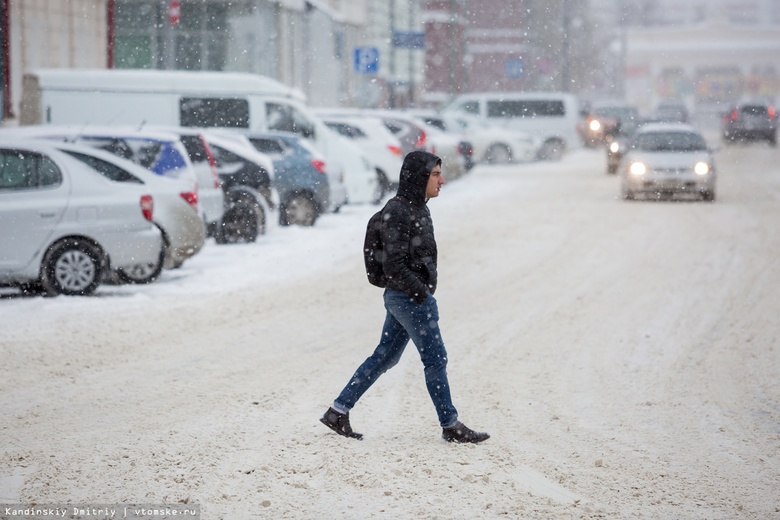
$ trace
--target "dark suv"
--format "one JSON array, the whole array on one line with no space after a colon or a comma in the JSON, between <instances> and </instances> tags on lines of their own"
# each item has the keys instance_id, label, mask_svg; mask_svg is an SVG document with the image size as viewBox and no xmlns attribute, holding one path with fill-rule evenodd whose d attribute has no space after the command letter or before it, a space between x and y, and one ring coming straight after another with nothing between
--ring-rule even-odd
<instances>
[{"instance_id":1,"label":"dark suv","mask_svg":"<svg viewBox=\"0 0 780 520\"><path fill-rule=\"evenodd\" d=\"M777 116L774 106L761 103L746 103L735 105L729 112L723 115L722 124L722 139L727 143L739 140L743 141L750 140L767 140L771 146L776 146L777 138Z\"/></svg>"}]
</instances>

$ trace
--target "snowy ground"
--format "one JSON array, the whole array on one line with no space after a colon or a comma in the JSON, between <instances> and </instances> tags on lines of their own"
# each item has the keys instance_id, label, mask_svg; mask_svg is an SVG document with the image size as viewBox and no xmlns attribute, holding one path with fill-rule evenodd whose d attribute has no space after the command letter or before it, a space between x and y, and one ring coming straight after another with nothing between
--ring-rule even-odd
<instances>
[{"instance_id":1,"label":"snowy ground","mask_svg":"<svg viewBox=\"0 0 780 520\"><path fill-rule=\"evenodd\" d=\"M376 343L383 318L381 291L365 282L360 251L365 223L375 207L350 207L321 219L313 229L274 229L256 245L208 246L180 270L167 272L151 287L104 287L92 298L0 297L0 503L198 503L204 519L330 519L603 518L780 519L780 152L760 144L721 150L718 200L714 203L619 201L618 178L606 175L603 154L588 149L575 152L559 163L483 168L445 186L439 199L430 202L440 249L439 303L454 400L466 425L492 433L486 444L465 446L444 444L424 383L418 355L410 346L400 363L371 389L352 412L352 425L366 436L362 442L337 437L317 420Z\"/></svg>"}]
</instances>

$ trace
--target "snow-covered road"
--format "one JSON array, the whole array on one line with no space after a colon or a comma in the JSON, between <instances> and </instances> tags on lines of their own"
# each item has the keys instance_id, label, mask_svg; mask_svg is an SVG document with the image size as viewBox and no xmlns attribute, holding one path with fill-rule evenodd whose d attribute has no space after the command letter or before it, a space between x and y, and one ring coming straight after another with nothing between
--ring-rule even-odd
<instances>
[{"instance_id":1,"label":"snow-covered road","mask_svg":"<svg viewBox=\"0 0 780 520\"><path fill-rule=\"evenodd\" d=\"M446 185L431 205L440 251L439 305L454 400L465 423L493 435L484 445L444 444L424 383L419 357L413 347L366 395L352 412L352 426L366 436L362 442L337 437L317 420L377 341L384 314L380 291L364 281L361 250L364 227L375 206L356 206L322 218L314 229L274 229L256 245L208 246L180 270L168 271L152 286L101 287L95 298L0 297L0 503L198 503L204 520L256 518L283 519L650 518L757 519L780 518L780 154L762 144L726 148L718 153L719 189L716 203L621 201L617 177L606 175L603 153L580 149L559 162L475 169L469 176Z\"/></svg>"}]
</instances>

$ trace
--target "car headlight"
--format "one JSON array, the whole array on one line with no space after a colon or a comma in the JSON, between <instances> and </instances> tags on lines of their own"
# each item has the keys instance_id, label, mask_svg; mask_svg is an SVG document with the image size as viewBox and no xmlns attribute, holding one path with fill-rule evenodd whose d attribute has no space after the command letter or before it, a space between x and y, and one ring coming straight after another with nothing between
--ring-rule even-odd
<instances>
[{"instance_id":1,"label":"car headlight","mask_svg":"<svg viewBox=\"0 0 780 520\"><path fill-rule=\"evenodd\" d=\"M620 150L620 146L618 142L617 141L613 141L610 145L610 147L609 148L612 153L616 153Z\"/></svg>"},{"instance_id":2,"label":"car headlight","mask_svg":"<svg viewBox=\"0 0 780 520\"><path fill-rule=\"evenodd\" d=\"M694 168L694 172L699 175L705 175L709 173L710 173L711 169L709 164L703 161L700 161L695 164Z\"/></svg>"},{"instance_id":3,"label":"car headlight","mask_svg":"<svg viewBox=\"0 0 780 520\"><path fill-rule=\"evenodd\" d=\"M647 172L647 168L645 164L641 162L632 162L629 168L630 173L637 176L642 176Z\"/></svg>"},{"instance_id":4,"label":"car headlight","mask_svg":"<svg viewBox=\"0 0 780 520\"><path fill-rule=\"evenodd\" d=\"M601 125L600 121L596 120L592 120L589 124L589 126L590 130L594 131L598 131L601 127Z\"/></svg>"}]
</instances>

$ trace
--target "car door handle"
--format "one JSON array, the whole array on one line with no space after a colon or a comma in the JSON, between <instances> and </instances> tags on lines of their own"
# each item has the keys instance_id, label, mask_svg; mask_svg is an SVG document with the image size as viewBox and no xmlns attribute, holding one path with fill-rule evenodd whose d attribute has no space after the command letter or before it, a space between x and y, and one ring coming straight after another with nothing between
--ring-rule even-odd
<instances>
[{"instance_id":1,"label":"car door handle","mask_svg":"<svg viewBox=\"0 0 780 520\"><path fill-rule=\"evenodd\" d=\"M40 217L44 219L52 219L56 217L56 213L50 212L45 212L47 213L42 212L38 214L40 215Z\"/></svg>"}]
</instances>

